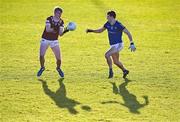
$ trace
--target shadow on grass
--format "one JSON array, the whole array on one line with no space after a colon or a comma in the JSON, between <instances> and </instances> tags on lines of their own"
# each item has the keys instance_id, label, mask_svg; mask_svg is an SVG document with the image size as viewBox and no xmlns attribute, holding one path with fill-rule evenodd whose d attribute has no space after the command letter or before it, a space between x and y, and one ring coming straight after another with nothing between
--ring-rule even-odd
<instances>
[{"instance_id":1,"label":"shadow on grass","mask_svg":"<svg viewBox=\"0 0 180 122\"><path fill-rule=\"evenodd\" d=\"M38 80L42 83L42 87L44 91L44 93L50 97L56 104L59 108L66 108L69 112L69 113L73 114L77 114L78 112L75 108L76 105L80 105L81 103L72 99L67 97L66 87L65 86L63 82L64 78L62 78L58 80L59 84L60 87L55 91L57 92L54 92L48 88L47 82L45 80L39 79ZM91 111L91 108L89 106L85 105L81 106L82 109L87 111Z\"/></svg>"},{"instance_id":2,"label":"shadow on grass","mask_svg":"<svg viewBox=\"0 0 180 122\"><path fill-rule=\"evenodd\" d=\"M102 102L102 104L109 104L111 103L120 104L128 108L130 112L136 114L140 114L140 112L138 110L149 104L148 96L143 96L144 100L144 102L142 105L138 100L137 102L137 97L133 94L129 92L127 88L126 89L127 85L132 81L130 79L129 81L126 77L125 82L123 82L123 83L119 85L119 89L116 85L116 84L111 82L111 83L113 87L113 93L116 94L120 94L118 95L122 96L122 98L124 102L125 103L120 103L116 101L112 101Z\"/></svg>"}]
</instances>

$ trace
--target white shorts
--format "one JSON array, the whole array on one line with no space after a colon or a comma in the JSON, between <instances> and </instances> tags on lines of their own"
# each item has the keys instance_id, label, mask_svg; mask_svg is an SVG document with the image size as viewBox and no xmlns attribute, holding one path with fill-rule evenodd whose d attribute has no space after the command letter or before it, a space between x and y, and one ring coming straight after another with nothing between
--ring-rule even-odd
<instances>
[{"instance_id":1,"label":"white shorts","mask_svg":"<svg viewBox=\"0 0 180 122\"><path fill-rule=\"evenodd\" d=\"M44 44L50 46L52 48L59 45L59 41L57 40L49 40L42 38L41 43L42 44Z\"/></svg>"},{"instance_id":2,"label":"white shorts","mask_svg":"<svg viewBox=\"0 0 180 122\"><path fill-rule=\"evenodd\" d=\"M118 43L110 46L110 50L113 52L119 52L123 49L124 45L124 43Z\"/></svg>"}]
</instances>

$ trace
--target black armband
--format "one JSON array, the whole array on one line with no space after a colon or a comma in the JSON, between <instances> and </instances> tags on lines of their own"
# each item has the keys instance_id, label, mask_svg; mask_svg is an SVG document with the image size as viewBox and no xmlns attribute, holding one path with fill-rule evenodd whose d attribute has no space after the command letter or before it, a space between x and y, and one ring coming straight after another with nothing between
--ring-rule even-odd
<instances>
[{"instance_id":1,"label":"black armband","mask_svg":"<svg viewBox=\"0 0 180 122\"><path fill-rule=\"evenodd\" d=\"M134 45L134 42L131 42L130 45Z\"/></svg>"},{"instance_id":2,"label":"black armband","mask_svg":"<svg viewBox=\"0 0 180 122\"><path fill-rule=\"evenodd\" d=\"M93 32L95 31L91 29L87 29L87 32Z\"/></svg>"}]
</instances>

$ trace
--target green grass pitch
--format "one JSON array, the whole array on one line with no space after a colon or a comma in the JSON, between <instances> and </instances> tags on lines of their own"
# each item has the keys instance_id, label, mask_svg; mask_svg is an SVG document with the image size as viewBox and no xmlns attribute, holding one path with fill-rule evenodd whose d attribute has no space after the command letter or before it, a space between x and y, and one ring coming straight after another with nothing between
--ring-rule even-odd
<instances>
[{"instance_id":1,"label":"green grass pitch","mask_svg":"<svg viewBox=\"0 0 180 122\"><path fill-rule=\"evenodd\" d=\"M180 15L180 0L171 0L167 1L161 0L64 0L0 0L0 96L0 122L85 122L176 122L180 121ZM117 18L129 29L133 36L137 50L134 54L128 50L129 42L128 38L124 34L123 38L125 46L122 52L120 52L120 58L124 64L130 71L127 81L122 78L122 73L117 67L113 66L115 74L114 79L107 79L108 73L108 68L104 56L105 53L109 47L108 43L107 32L100 34L85 34L85 28L100 28L106 21L106 12L111 9L117 11ZM64 12L62 16L66 24L71 21L77 22L77 30L73 32L68 33L61 38L59 38L62 55L62 68L65 73L65 79L60 81L55 69L56 65L54 56L50 48L46 55L46 70L43 74L40 80L37 79L36 74L39 68L39 62L38 58L41 35L44 28L46 17L52 15L53 6L62 6Z\"/></svg>"}]
</instances>

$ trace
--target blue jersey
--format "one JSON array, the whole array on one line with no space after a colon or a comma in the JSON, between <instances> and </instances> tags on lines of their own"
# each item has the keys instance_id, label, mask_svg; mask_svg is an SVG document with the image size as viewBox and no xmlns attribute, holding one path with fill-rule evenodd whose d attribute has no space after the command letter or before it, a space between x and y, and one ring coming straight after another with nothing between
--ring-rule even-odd
<instances>
[{"instance_id":1,"label":"blue jersey","mask_svg":"<svg viewBox=\"0 0 180 122\"><path fill-rule=\"evenodd\" d=\"M107 30L108 32L109 41L110 45L117 44L118 43L122 43L122 32L125 27L119 22L117 20L114 25L112 25L108 22L105 23L104 26Z\"/></svg>"}]
</instances>

